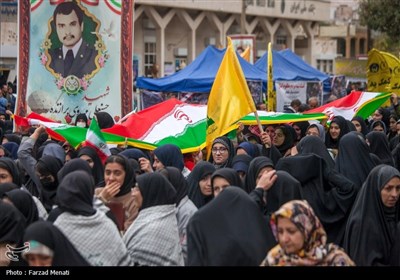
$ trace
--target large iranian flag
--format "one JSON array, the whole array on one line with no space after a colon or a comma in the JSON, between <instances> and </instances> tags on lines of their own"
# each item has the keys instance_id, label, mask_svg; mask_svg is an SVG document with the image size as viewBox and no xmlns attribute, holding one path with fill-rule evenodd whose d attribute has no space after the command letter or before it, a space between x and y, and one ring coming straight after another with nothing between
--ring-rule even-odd
<instances>
[{"instance_id":1,"label":"large iranian flag","mask_svg":"<svg viewBox=\"0 0 400 280\"><path fill-rule=\"evenodd\" d=\"M53 137L61 141L68 141L71 146L77 148L88 140L86 144L97 145L102 151L102 141L101 137L104 137L104 141L109 144L128 144L135 147L152 150L156 148L155 145L127 137L104 132L100 132L94 129L90 129L59 123L43 117L35 113L31 113L26 117L21 117L14 114L14 118L16 125L23 126L42 125L46 127L46 131Z\"/></svg>"},{"instance_id":2,"label":"large iranian flag","mask_svg":"<svg viewBox=\"0 0 400 280\"><path fill-rule=\"evenodd\" d=\"M194 152L205 147L207 122L207 105L196 105L184 103L173 98L150 107L126 117L122 123L114 125L113 127L102 131L105 132L136 139L159 146L167 143L174 144L181 148L183 153ZM325 114L320 113L310 114L289 114L259 111L258 112L262 123L284 123L308 120L314 120L326 118ZM257 125L253 112L239 120L248 125Z\"/></svg>"},{"instance_id":3,"label":"large iranian flag","mask_svg":"<svg viewBox=\"0 0 400 280\"><path fill-rule=\"evenodd\" d=\"M350 120L355 116L359 116L366 119L378 108L387 101L391 94L392 93L371 92L367 92L355 91L344 97L314 109L308 111L305 113L324 113L329 116L329 119L331 119L335 116L339 115L344 117L345 119Z\"/></svg>"}]
</instances>

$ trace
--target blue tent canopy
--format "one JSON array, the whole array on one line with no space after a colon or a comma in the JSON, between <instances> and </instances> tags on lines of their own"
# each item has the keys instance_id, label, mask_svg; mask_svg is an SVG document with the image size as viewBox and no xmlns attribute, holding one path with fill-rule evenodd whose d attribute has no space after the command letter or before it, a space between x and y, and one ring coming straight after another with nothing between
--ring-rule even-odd
<instances>
[{"instance_id":1,"label":"blue tent canopy","mask_svg":"<svg viewBox=\"0 0 400 280\"><path fill-rule=\"evenodd\" d=\"M161 92L186 92L209 93L222 60L225 53L226 49L218 49L212 46L208 46L195 60L183 69L177 72L172 75L157 79L143 77L139 77L136 83L136 87L149 90ZM263 89L265 92L267 78L266 73L260 70L239 56L238 55L239 62L242 68L246 80L263 81Z\"/></svg>"},{"instance_id":2,"label":"blue tent canopy","mask_svg":"<svg viewBox=\"0 0 400 280\"><path fill-rule=\"evenodd\" d=\"M308 81L322 81L329 80L329 76L321 72L313 67L309 65L305 62L299 57L288 49L282 51L273 51L273 77L274 81L281 80L291 81L295 80ZM261 58L256 61L255 66L261 70L265 72L267 71L268 52L266 52Z\"/></svg>"}]
</instances>

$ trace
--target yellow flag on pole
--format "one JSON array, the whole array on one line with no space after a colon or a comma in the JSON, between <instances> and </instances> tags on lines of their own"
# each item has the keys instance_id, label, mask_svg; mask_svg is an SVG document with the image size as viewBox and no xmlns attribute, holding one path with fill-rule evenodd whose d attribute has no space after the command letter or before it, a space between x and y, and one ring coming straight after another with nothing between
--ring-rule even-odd
<instances>
[{"instance_id":1,"label":"yellow flag on pole","mask_svg":"<svg viewBox=\"0 0 400 280\"><path fill-rule=\"evenodd\" d=\"M375 49L371 49L368 54L367 72L368 86L368 91L373 92L394 92L398 94L400 91L400 60L392 54ZM388 101L382 106L390 106L390 102Z\"/></svg>"},{"instance_id":2,"label":"yellow flag on pole","mask_svg":"<svg viewBox=\"0 0 400 280\"><path fill-rule=\"evenodd\" d=\"M250 60L250 46L246 46L248 47L240 54L242 58L243 58L247 61L249 62Z\"/></svg>"},{"instance_id":3,"label":"yellow flag on pole","mask_svg":"<svg viewBox=\"0 0 400 280\"><path fill-rule=\"evenodd\" d=\"M276 110L276 94L274 90L273 81L273 54L272 52L271 41L268 45L268 55L267 74L267 78L268 82L267 87L267 110L271 112Z\"/></svg>"},{"instance_id":4,"label":"yellow flag on pole","mask_svg":"<svg viewBox=\"0 0 400 280\"><path fill-rule=\"evenodd\" d=\"M206 134L207 158L209 158L211 151L211 146L214 139L227 133L236 127L236 122L241 118L252 112L256 111L255 105L250 92L230 38L227 36L228 46L216 76L208 99L207 114L207 129Z\"/></svg>"}]
</instances>

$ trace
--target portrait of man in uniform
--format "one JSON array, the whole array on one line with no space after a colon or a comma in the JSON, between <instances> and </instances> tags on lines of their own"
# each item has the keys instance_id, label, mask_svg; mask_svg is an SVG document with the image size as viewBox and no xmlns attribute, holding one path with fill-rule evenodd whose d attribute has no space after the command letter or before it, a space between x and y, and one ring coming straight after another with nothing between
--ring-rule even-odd
<instances>
[{"instance_id":1,"label":"portrait of man in uniform","mask_svg":"<svg viewBox=\"0 0 400 280\"><path fill-rule=\"evenodd\" d=\"M98 63L96 63L96 59L99 53L94 47L93 45L86 41L83 35L85 26L84 21L85 13L77 3L73 1L68 2L61 2L55 9L53 15L53 26L56 31L58 39L61 43L61 46L49 49L48 53L50 57L50 62L47 66L57 74L61 74L63 77L74 76L80 79L86 75L92 75L95 70L99 69Z\"/></svg>"}]
</instances>

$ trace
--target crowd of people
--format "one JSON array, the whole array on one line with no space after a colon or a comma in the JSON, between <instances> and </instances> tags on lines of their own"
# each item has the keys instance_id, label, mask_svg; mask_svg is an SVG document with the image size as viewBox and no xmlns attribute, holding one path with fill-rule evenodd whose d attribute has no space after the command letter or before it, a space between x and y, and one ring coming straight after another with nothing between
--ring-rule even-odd
<instances>
[{"instance_id":1,"label":"crowd of people","mask_svg":"<svg viewBox=\"0 0 400 280\"><path fill-rule=\"evenodd\" d=\"M111 155L103 162L94 148L87 146L76 149L66 142L58 142L50 138L43 126L31 127L26 134L12 133L5 120L0 120L2 144L0 148L0 265L13 266L255 266L400 266L400 125L396 99L391 109L379 107L368 121L356 116L350 121L336 115L328 126L315 120L264 126L261 132L257 127L240 125L234 139L223 135L212 142L209 160L205 151L183 154L177 146L172 144L161 145L153 151L121 146L111 147ZM95 113L100 128L112 127L114 121L105 113ZM80 113L75 120L75 126L88 127L89 121L86 115ZM293 102L289 109L296 111L304 104Z\"/></svg>"}]
</instances>

